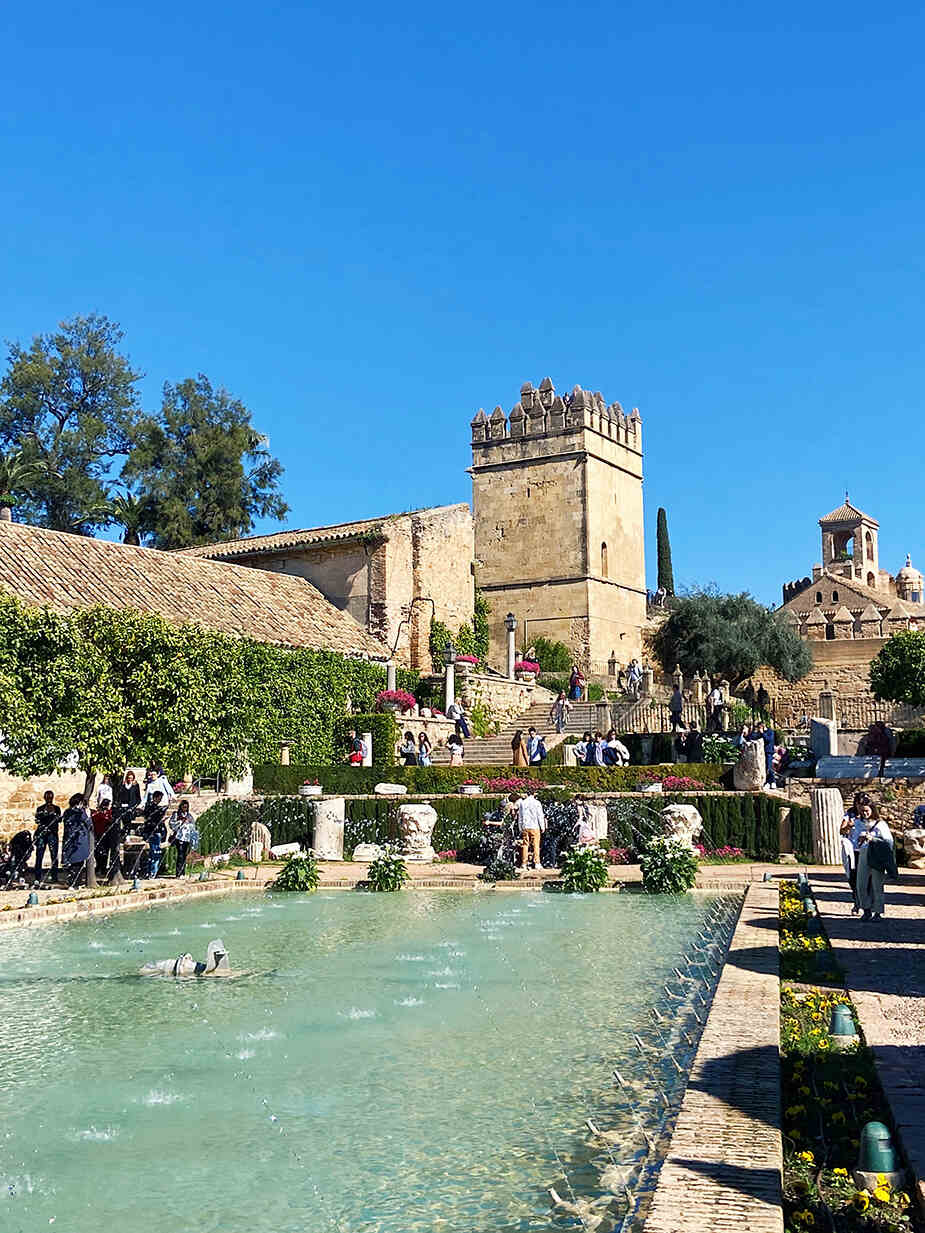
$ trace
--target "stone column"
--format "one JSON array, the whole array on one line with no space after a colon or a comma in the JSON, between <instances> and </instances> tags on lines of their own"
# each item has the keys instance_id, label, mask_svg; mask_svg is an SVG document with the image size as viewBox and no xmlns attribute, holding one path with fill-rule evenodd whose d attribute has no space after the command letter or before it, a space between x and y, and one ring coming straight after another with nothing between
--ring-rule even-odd
<instances>
[{"instance_id":1,"label":"stone column","mask_svg":"<svg viewBox=\"0 0 925 1233\"><path fill-rule=\"evenodd\" d=\"M451 663L445 666L444 712L444 715L453 702L455 698L455 665Z\"/></svg>"},{"instance_id":2,"label":"stone column","mask_svg":"<svg viewBox=\"0 0 925 1233\"><path fill-rule=\"evenodd\" d=\"M345 800L342 796L314 801L313 850L319 859L337 861L343 860L345 813Z\"/></svg>"},{"instance_id":3,"label":"stone column","mask_svg":"<svg viewBox=\"0 0 925 1233\"><path fill-rule=\"evenodd\" d=\"M230 797L241 798L252 795L254 790L252 769L248 765L240 778L234 779L229 777L225 786L225 794Z\"/></svg>"},{"instance_id":4,"label":"stone column","mask_svg":"<svg viewBox=\"0 0 925 1233\"><path fill-rule=\"evenodd\" d=\"M841 861L840 828L844 815L844 804L839 790L832 788L818 788L812 790L811 799L813 846L814 862L824 865L838 865Z\"/></svg>"},{"instance_id":5,"label":"stone column","mask_svg":"<svg viewBox=\"0 0 925 1233\"><path fill-rule=\"evenodd\" d=\"M431 843L432 834L437 821L437 811L428 803L401 804L398 809L398 827L402 845L402 853L406 860L429 862L434 860L435 853Z\"/></svg>"},{"instance_id":6,"label":"stone column","mask_svg":"<svg viewBox=\"0 0 925 1233\"><path fill-rule=\"evenodd\" d=\"M387 681L386 686L387 690L394 691L397 687L397 678L396 665L393 660L389 660L386 665L387 673Z\"/></svg>"},{"instance_id":7,"label":"stone column","mask_svg":"<svg viewBox=\"0 0 925 1233\"><path fill-rule=\"evenodd\" d=\"M781 855L788 854L792 854L793 850L792 836L791 807L787 806L782 806L779 810L779 852Z\"/></svg>"},{"instance_id":8,"label":"stone column","mask_svg":"<svg viewBox=\"0 0 925 1233\"><path fill-rule=\"evenodd\" d=\"M363 732L361 736L366 748L366 753L362 765L365 767L371 767L373 764L373 740L371 732Z\"/></svg>"},{"instance_id":9,"label":"stone column","mask_svg":"<svg viewBox=\"0 0 925 1233\"><path fill-rule=\"evenodd\" d=\"M651 697L653 692L654 678L654 671L650 665L646 665L642 670L640 697Z\"/></svg>"},{"instance_id":10,"label":"stone column","mask_svg":"<svg viewBox=\"0 0 925 1233\"><path fill-rule=\"evenodd\" d=\"M281 742L280 755L280 764L286 766L290 765L290 742L286 741Z\"/></svg>"}]
</instances>

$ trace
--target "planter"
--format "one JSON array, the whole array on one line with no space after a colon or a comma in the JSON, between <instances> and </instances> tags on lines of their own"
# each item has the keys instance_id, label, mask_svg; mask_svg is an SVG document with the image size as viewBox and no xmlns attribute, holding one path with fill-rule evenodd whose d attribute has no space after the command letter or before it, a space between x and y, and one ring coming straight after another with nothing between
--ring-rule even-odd
<instances>
[{"instance_id":1,"label":"planter","mask_svg":"<svg viewBox=\"0 0 925 1233\"><path fill-rule=\"evenodd\" d=\"M298 791L299 796L304 798L319 797L323 795L323 785L318 785L304 784L299 786Z\"/></svg>"},{"instance_id":2,"label":"planter","mask_svg":"<svg viewBox=\"0 0 925 1233\"><path fill-rule=\"evenodd\" d=\"M459 792L464 795L471 796L479 795L483 793L483 789L481 785L475 784L461 784L459 787Z\"/></svg>"},{"instance_id":3,"label":"planter","mask_svg":"<svg viewBox=\"0 0 925 1233\"><path fill-rule=\"evenodd\" d=\"M402 707L399 702L383 701L379 703L381 712L390 712L394 714L402 713Z\"/></svg>"},{"instance_id":4,"label":"planter","mask_svg":"<svg viewBox=\"0 0 925 1233\"><path fill-rule=\"evenodd\" d=\"M534 684L536 679L537 674L530 672L524 672L520 671L515 674L518 681L527 684Z\"/></svg>"}]
</instances>

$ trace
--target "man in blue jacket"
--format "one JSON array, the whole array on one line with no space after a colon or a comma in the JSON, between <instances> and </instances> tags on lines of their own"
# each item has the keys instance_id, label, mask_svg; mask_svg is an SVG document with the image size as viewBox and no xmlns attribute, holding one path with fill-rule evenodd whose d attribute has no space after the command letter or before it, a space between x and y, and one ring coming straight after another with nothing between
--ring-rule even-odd
<instances>
[{"instance_id":1,"label":"man in blue jacket","mask_svg":"<svg viewBox=\"0 0 925 1233\"><path fill-rule=\"evenodd\" d=\"M773 763L776 741L776 735L774 729L764 725L759 721L752 730L751 740L762 740L764 746L766 767L766 783L771 786L775 786L775 780L773 768Z\"/></svg>"}]
</instances>

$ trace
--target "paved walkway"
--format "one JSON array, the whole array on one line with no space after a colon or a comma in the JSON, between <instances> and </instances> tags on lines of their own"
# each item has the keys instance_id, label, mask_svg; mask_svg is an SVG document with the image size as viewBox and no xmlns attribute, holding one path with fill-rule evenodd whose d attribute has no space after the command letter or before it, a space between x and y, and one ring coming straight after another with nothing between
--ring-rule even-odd
<instances>
[{"instance_id":1,"label":"paved walkway","mask_svg":"<svg viewBox=\"0 0 925 1233\"><path fill-rule=\"evenodd\" d=\"M851 896L843 877L831 871L811 875L819 910L836 956L845 973L846 985L857 1009L865 1037L874 1054L877 1068L909 1162L916 1176L921 1201L925 1203L925 873L901 870L900 882L886 885L886 917L880 922L865 923L851 913Z\"/></svg>"},{"instance_id":2,"label":"paved walkway","mask_svg":"<svg viewBox=\"0 0 925 1233\"><path fill-rule=\"evenodd\" d=\"M776 922L778 892L775 886L751 885L748 892L702 1036L669 1149L645 1225L645 1233L723 1233L729 1229L750 1233L783 1233L781 1199L782 1149L780 1126L779 993L777 946L768 944L768 922Z\"/></svg>"}]
</instances>

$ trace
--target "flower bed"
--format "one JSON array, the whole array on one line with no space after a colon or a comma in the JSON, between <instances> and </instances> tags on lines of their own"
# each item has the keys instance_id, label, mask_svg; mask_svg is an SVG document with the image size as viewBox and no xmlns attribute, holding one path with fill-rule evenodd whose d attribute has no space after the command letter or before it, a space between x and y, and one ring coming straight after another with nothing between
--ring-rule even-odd
<instances>
[{"instance_id":1,"label":"flower bed","mask_svg":"<svg viewBox=\"0 0 925 1233\"><path fill-rule=\"evenodd\" d=\"M872 1189L858 1188L850 1174L857 1165L860 1127L872 1120L890 1124L890 1116L869 1049L862 1044L835 1051L827 1034L832 1009L837 1005L851 1005L848 995L838 989L781 983L781 1067L784 1161L784 1212L787 1233L816 1229L838 1233L859 1233L863 1230L887 1233L919 1227L913 1220L909 1195L892 1187L883 1174ZM828 941L803 908L795 883L785 882L780 885L780 954L782 979L820 966L835 980L836 964L828 956Z\"/></svg>"},{"instance_id":2,"label":"flower bed","mask_svg":"<svg viewBox=\"0 0 925 1233\"><path fill-rule=\"evenodd\" d=\"M689 776L667 775L660 774L658 768L645 768L638 774L638 781L639 785L657 782L661 783L664 791L686 791L697 792L707 790L719 789L720 785L716 783L707 783Z\"/></svg>"},{"instance_id":3,"label":"flower bed","mask_svg":"<svg viewBox=\"0 0 925 1233\"><path fill-rule=\"evenodd\" d=\"M736 863L751 860L742 848L727 845L717 848L708 848L701 844L694 844L699 859L705 863L714 864Z\"/></svg>"}]
</instances>

